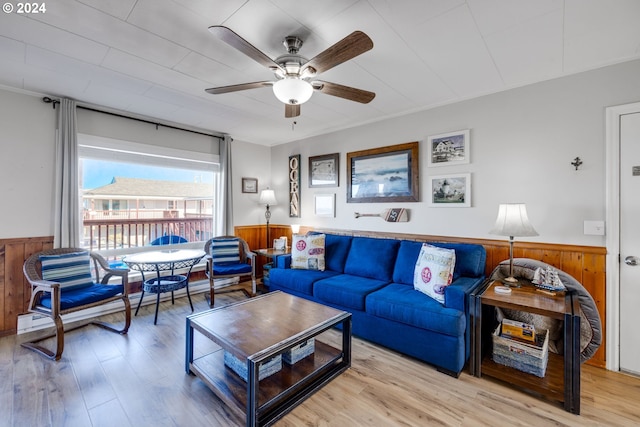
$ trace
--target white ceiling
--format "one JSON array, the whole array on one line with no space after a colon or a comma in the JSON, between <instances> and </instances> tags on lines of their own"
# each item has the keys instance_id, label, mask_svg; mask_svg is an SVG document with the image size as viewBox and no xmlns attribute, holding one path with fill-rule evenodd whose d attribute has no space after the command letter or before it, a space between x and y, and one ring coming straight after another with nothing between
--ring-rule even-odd
<instances>
[{"instance_id":1,"label":"white ceiling","mask_svg":"<svg viewBox=\"0 0 640 427\"><path fill-rule=\"evenodd\" d=\"M0 13L0 84L48 95L71 97L84 102L208 130L228 133L237 139L270 146L311 136L628 60L640 58L640 0L214 0L57 0L46 2L46 13L32 14ZM206 29L212 25L226 25L273 59L286 52L281 42L285 35L298 35L305 41L300 53L309 59L357 29L366 32L374 42L374 49L319 76L323 80L376 92L376 99L365 105L316 92L304 106L295 129L269 87L220 95L207 95L204 88L273 79L273 73L214 37Z\"/></svg>"}]
</instances>

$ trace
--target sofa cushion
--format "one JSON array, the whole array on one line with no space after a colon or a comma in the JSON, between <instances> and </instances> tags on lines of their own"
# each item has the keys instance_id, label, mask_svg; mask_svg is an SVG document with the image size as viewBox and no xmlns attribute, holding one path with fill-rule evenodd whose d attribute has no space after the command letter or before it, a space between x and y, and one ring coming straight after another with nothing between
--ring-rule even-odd
<instances>
[{"instance_id":1,"label":"sofa cushion","mask_svg":"<svg viewBox=\"0 0 640 427\"><path fill-rule=\"evenodd\" d=\"M304 294L313 295L313 283L319 280L325 279L339 274L339 273L327 270L323 271L311 270L298 270L278 268L271 268L269 275L270 284L274 285L277 284L277 288L285 290L290 289Z\"/></svg>"},{"instance_id":2,"label":"sofa cushion","mask_svg":"<svg viewBox=\"0 0 640 427\"><path fill-rule=\"evenodd\" d=\"M326 269L342 273L344 272L346 260L351 246L352 240L352 236L346 236L326 234L325 245L325 261Z\"/></svg>"},{"instance_id":3,"label":"sofa cushion","mask_svg":"<svg viewBox=\"0 0 640 427\"><path fill-rule=\"evenodd\" d=\"M422 247L414 271L414 288L441 303L444 303L445 293L445 288L451 284L456 259L454 250L436 247L425 243Z\"/></svg>"},{"instance_id":4,"label":"sofa cushion","mask_svg":"<svg viewBox=\"0 0 640 427\"><path fill-rule=\"evenodd\" d=\"M316 270L325 271L325 234L311 234L309 235L293 235L291 259L291 269L297 269Z\"/></svg>"},{"instance_id":5,"label":"sofa cushion","mask_svg":"<svg viewBox=\"0 0 640 427\"><path fill-rule=\"evenodd\" d=\"M400 283L408 285L413 285L414 274L414 270L423 242L410 241L402 240L398 251L398 255L395 264L392 279L394 283Z\"/></svg>"},{"instance_id":6,"label":"sofa cushion","mask_svg":"<svg viewBox=\"0 0 640 427\"><path fill-rule=\"evenodd\" d=\"M456 254L456 262L454 270L453 279L455 281L460 277L481 277L485 274L486 251L482 245L462 243L451 243L429 242L430 245L449 249L454 249ZM413 279L414 267L422 246L422 242L403 240L400 245L393 275L393 283L413 284Z\"/></svg>"},{"instance_id":7,"label":"sofa cushion","mask_svg":"<svg viewBox=\"0 0 640 427\"><path fill-rule=\"evenodd\" d=\"M388 282L363 277L344 274L340 274L333 277L317 281L313 286L313 296L319 300L329 303L338 305L342 307L364 311L365 305L365 299L368 294L385 286Z\"/></svg>"},{"instance_id":8,"label":"sofa cushion","mask_svg":"<svg viewBox=\"0 0 640 427\"><path fill-rule=\"evenodd\" d=\"M453 279L455 280L459 277L480 277L485 274L486 256L486 252L483 246L478 244L456 243L430 242L431 245L443 248L451 249L455 250L456 256L456 265L454 272Z\"/></svg>"},{"instance_id":9,"label":"sofa cushion","mask_svg":"<svg viewBox=\"0 0 640 427\"><path fill-rule=\"evenodd\" d=\"M79 288L85 288L93 285L91 269L90 256L88 251L83 251L53 255L40 255L42 279L55 282L60 284L60 288L65 292Z\"/></svg>"},{"instance_id":10,"label":"sofa cushion","mask_svg":"<svg viewBox=\"0 0 640 427\"><path fill-rule=\"evenodd\" d=\"M369 294L366 298L365 306L368 314L452 336L461 336L465 330L465 313L455 309L447 308L438 302L408 285L393 283Z\"/></svg>"},{"instance_id":11,"label":"sofa cushion","mask_svg":"<svg viewBox=\"0 0 640 427\"><path fill-rule=\"evenodd\" d=\"M344 272L351 275L364 277L388 282L392 282L393 271L400 242L398 240L361 237L354 237L346 261Z\"/></svg>"}]
</instances>

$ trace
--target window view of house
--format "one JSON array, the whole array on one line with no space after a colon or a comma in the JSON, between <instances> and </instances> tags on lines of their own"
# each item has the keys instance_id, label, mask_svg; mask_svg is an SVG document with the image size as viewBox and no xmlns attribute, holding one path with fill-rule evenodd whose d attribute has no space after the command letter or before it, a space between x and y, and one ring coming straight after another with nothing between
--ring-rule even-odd
<instances>
[{"instance_id":1,"label":"window view of house","mask_svg":"<svg viewBox=\"0 0 640 427\"><path fill-rule=\"evenodd\" d=\"M81 158L81 171L83 246L92 250L116 249L161 244L170 244L205 241L212 236L214 199L214 186L215 172L180 168L168 166L144 165L113 161L106 159Z\"/></svg>"}]
</instances>

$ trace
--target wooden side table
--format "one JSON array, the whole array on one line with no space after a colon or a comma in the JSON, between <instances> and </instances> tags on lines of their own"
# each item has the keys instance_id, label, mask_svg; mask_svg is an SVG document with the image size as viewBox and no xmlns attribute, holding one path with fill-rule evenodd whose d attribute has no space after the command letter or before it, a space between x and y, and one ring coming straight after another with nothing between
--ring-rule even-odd
<instances>
[{"instance_id":1,"label":"wooden side table","mask_svg":"<svg viewBox=\"0 0 640 427\"><path fill-rule=\"evenodd\" d=\"M268 287L269 281L269 270L273 265L275 258L282 255L286 255L291 253L291 249L292 248L288 247L284 249L265 248L263 249L258 249L253 252L268 259L268 263L263 265L263 274L261 286Z\"/></svg>"},{"instance_id":2,"label":"wooden side table","mask_svg":"<svg viewBox=\"0 0 640 427\"><path fill-rule=\"evenodd\" d=\"M486 375L512 384L520 388L534 392L548 399L562 402L566 410L575 414L580 414L580 321L578 301L570 292L560 293L553 296L538 291L534 285L520 279L523 284L521 288L512 288L511 294L501 294L494 291L495 287L503 284L497 281L487 281L472 294L471 307L473 317L472 350L470 365L471 374L479 377ZM510 367L495 363L491 358L492 348L491 332L498 326L495 316L495 307L534 313L562 321L564 334L564 354L555 354L550 352L545 376L541 378Z\"/></svg>"}]
</instances>

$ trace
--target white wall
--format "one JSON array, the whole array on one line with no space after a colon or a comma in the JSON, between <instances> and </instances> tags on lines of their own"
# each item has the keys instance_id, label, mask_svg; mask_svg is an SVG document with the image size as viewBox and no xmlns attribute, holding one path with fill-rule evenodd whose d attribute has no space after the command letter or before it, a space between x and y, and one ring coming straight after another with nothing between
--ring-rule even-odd
<instances>
[{"instance_id":1,"label":"white wall","mask_svg":"<svg viewBox=\"0 0 640 427\"><path fill-rule=\"evenodd\" d=\"M271 186L271 155L269 147L264 146L237 140L235 140L231 143L232 151L232 181L234 226L258 224L265 224L265 207L258 204L259 195L261 190ZM242 177L249 178L257 178L258 182L258 193L242 193L241 188Z\"/></svg>"},{"instance_id":2,"label":"white wall","mask_svg":"<svg viewBox=\"0 0 640 427\"><path fill-rule=\"evenodd\" d=\"M0 238L15 238L49 236L53 234L53 215L52 210L53 202L56 113L52 106L41 101L41 97L22 94L16 92L0 89L0 157L1 161L0 172Z\"/></svg>"},{"instance_id":3,"label":"white wall","mask_svg":"<svg viewBox=\"0 0 640 427\"><path fill-rule=\"evenodd\" d=\"M541 236L525 239L530 241L601 246L605 245L605 236L587 236L583 234L583 220L605 220L605 178L604 107L640 100L640 61L634 61L511 90L384 121L273 147L272 152L272 179L280 204L274 208L272 221L347 229L390 231L436 235L502 239L487 233L495 220L498 204L510 202L526 202L530 219ZM346 203L346 152L403 143L420 140L420 175L421 203ZM426 168L426 136L471 128L471 164ZM428 175L470 172L472 176L472 208L428 207ZM340 186L335 188L312 189L308 187L308 156L340 152ZM287 161L291 154L302 154L301 188L302 218L288 218ZM409 223L386 223L379 218L354 218L354 212L375 213L390 207L404 207L411 210ZM336 218L317 218L313 212L313 194L336 192ZM577 172L570 164L577 155L585 162Z\"/></svg>"}]
</instances>

